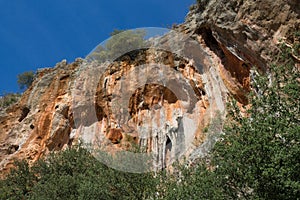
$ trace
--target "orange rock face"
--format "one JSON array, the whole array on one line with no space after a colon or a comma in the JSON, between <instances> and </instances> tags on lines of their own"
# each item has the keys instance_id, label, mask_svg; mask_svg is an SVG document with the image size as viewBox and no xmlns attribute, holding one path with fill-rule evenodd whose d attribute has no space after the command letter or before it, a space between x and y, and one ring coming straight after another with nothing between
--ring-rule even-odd
<instances>
[{"instance_id":1,"label":"orange rock face","mask_svg":"<svg viewBox=\"0 0 300 200\"><path fill-rule=\"evenodd\" d=\"M54 69L44 69L39 71L33 85L24 94L19 103L8 109L1 117L1 141L1 166L2 172L6 172L13 164L13 159L26 159L32 162L52 151L62 150L81 137L85 141L99 145L109 151L114 152L137 145L144 148L148 152L156 152L157 159L156 164L159 168L165 167L175 156L176 143L185 141L178 138L179 131L190 130L197 133L190 135L191 139L200 142L205 138L202 132L203 127L209 123L204 120L209 103L205 90L202 76L189 61L172 54L168 53L166 57L161 55L165 52L146 50L141 52L134 58L113 62L103 73L101 77L91 78L83 78L77 74L87 73L88 77L92 77L93 72L87 70L83 72L79 71L84 61L78 60L70 65L65 62L58 63ZM163 68L165 75L159 82L154 75L160 73ZM152 60L158 60L159 65L151 65ZM96 88L92 91L90 85L95 81ZM165 149L168 141L173 150L168 146L168 155ZM140 63L147 64L145 68L139 67ZM141 74L135 77L137 68ZM189 122L185 120L184 115L188 116ZM86 64L92 69L92 64Z\"/></svg>"},{"instance_id":2,"label":"orange rock face","mask_svg":"<svg viewBox=\"0 0 300 200\"><path fill-rule=\"evenodd\" d=\"M85 138L96 146L100 144L102 150L104 148L114 152L127 147L129 140L148 152L155 154L158 168L167 166L167 162L174 162L176 150L182 140L174 135L182 134L190 128L192 140L199 141L204 139L202 130L207 123L204 119L206 112L205 106L209 106L209 102L205 90L201 74L196 69L189 61L170 53L166 54L162 51L154 51L150 49L139 52L136 56L129 59L113 62L98 80L95 98L96 103L95 107L97 119L92 121L89 125L96 123L97 127L101 127L99 131L95 135L104 135L99 137L97 141L91 140L87 135ZM172 146L173 151L169 151L167 159L165 151L167 141L178 144ZM89 81L83 81L78 85L89 85L88 88L92 88L90 84L93 80L85 79ZM86 129L77 133L79 135L85 135ZM79 113L89 113L88 109L79 111ZM186 119L190 119L189 126ZM181 129L182 133L177 132Z\"/></svg>"},{"instance_id":3,"label":"orange rock face","mask_svg":"<svg viewBox=\"0 0 300 200\"><path fill-rule=\"evenodd\" d=\"M62 149L64 146L70 144L69 134L73 124L71 111L69 110L71 98L69 92L69 86L72 74L76 71L76 69L80 64L80 60L68 65L65 61L61 62L54 69L44 69L38 72L37 76L33 84L23 95L20 101L15 105L7 109L5 113L1 114L0 124L0 154L1 168L3 172L7 171L13 164L13 159L26 159L33 163L35 161L41 156L45 154L49 151Z\"/></svg>"},{"instance_id":4,"label":"orange rock face","mask_svg":"<svg viewBox=\"0 0 300 200\"><path fill-rule=\"evenodd\" d=\"M3 174L13 166L13 159L26 159L33 162L52 151L61 150L73 144L80 138L113 152L125 150L137 145L148 152L154 152L154 164L156 168L164 168L181 154L181 149L185 149L184 155L202 156L213 141L206 141L210 133L221 129L222 113L218 115L218 111L225 111L226 97L231 94L242 107L248 104L247 95L251 88L251 71L255 66L258 71L266 72L268 67L266 63L272 60L272 55L277 52L276 45L281 39L292 40L291 34L300 25L298 3L294 0L284 1L278 0L270 1L212 1L202 1L190 11L184 24L177 26L176 30L193 39L203 51L197 52L194 46L186 43L177 49L172 47L174 37L168 35L157 40L172 48L166 50L150 48L127 54L107 66L94 63L88 63L79 59L69 65L64 60L53 68L39 70L33 84L23 95L19 102L0 113L0 167ZM193 55L195 59L191 59L180 56L181 53ZM185 40L182 35L178 40Z\"/></svg>"},{"instance_id":5,"label":"orange rock face","mask_svg":"<svg viewBox=\"0 0 300 200\"><path fill-rule=\"evenodd\" d=\"M122 130L117 128L111 128L108 134L107 133L107 137L113 144L117 144L121 142L119 141L121 141L123 137L122 134Z\"/></svg>"}]
</instances>

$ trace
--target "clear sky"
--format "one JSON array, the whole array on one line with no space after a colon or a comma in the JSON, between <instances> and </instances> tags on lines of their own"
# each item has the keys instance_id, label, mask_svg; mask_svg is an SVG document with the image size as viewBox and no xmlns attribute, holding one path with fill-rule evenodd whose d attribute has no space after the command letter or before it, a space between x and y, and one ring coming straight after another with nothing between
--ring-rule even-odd
<instances>
[{"instance_id":1,"label":"clear sky","mask_svg":"<svg viewBox=\"0 0 300 200\"><path fill-rule=\"evenodd\" d=\"M175 23L182 23L190 7L196 0L97 0L0 0L0 65L1 69L0 78L0 94L19 91L17 83L17 75L25 71L33 70L34 71L39 68L52 67L58 62L64 59L71 63L76 57L84 57L99 43L108 38L113 29L130 29L142 27L169 27Z\"/></svg>"}]
</instances>

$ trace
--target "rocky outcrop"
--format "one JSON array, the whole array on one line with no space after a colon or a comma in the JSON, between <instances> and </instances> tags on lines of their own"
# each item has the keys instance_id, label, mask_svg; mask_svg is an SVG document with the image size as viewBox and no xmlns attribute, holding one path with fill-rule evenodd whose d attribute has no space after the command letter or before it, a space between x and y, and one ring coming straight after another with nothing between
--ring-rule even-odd
<instances>
[{"instance_id":1,"label":"rocky outcrop","mask_svg":"<svg viewBox=\"0 0 300 200\"><path fill-rule=\"evenodd\" d=\"M58 150L71 143L69 136L72 125L72 113L69 109L71 98L70 84L78 66L79 66L81 61L78 60L71 64L67 64L65 60L55 66L57 67L44 69L38 71L35 80L32 85L23 95L20 101L16 104L10 107L1 115L0 122L0 153L1 167L2 171L8 170L13 164L13 159L26 159L33 162L46 153L53 150Z\"/></svg>"},{"instance_id":2,"label":"rocky outcrop","mask_svg":"<svg viewBox=\"0 0 300 200\"><path fill-rule=\"evenodd\" d=\"M164 168L179 157L203 142L205 138L203 130L209 123L214 114L213 108L208 108L212 106L219 111L218 105L213 105L211 99L213 92L220 92L219 97L225 96L226 88L219 82L209 88L208 80L218 77L218 73L205 72L206 67L199 68L191 61L170 52L152 48L129 53L118 60L108 65L95 63L84 63L80 74L75 85L74 96L75 101L72 108L74 112L74 119L76 126L74 133L76 138L82 138L84 142L89 143L95 148L111 152L130 149L137 146L145 152L152 154L154 169ZM224 109L222 98L219 105ZM98 74L104 65L105 70ZM165 43L161 41L159 43L162 47ZM205 55L200 60L205 61ZM132 165L130 171L136 168ZM164 37L162 41L168 41ZM172 48L176 53L176 48Z\"/></svg>"},{"instance_id":3,"label":"rocky outcrop","mask_svg":"<svg viewBox=\"0 0 300 200\"><path fill-rule=\"evenodd\" d=\"M231 1L223 0L199 0L197 5L195 5L187 16L186 22L178 27L179 30L191 35L204 43L214 52L221 61L220 69L221 75L227 87L240 103L247 104L247 100L245 95L249 91L250 81L249 77L250 69L256 69L262 72L267 72L269 63L275 59L274 55L278 52L278 43L282 40L293 43L297 39L295 33L299 32L300 23L299 14L300 16L299 2L296 0L262 0L256 1L252 0L248 1L238 0Z\"/></svg>"},{"instance_id":4,"label":"rocky outcrop","mask_svg":"<svg viewBox=\"0 0 300 200\"><path fill-rule=\"evenodd\" d=\"M251 71L255 69L262 72L268 72L268 63L274 59L273 55L278 51L276 45L282 40L292 43L296 38L294 33L299 30L299 7L296 0L236 1L200 0L198 5L193 6L184 23L174 29L186 36L170 34L153 40L153 44L158 43L167 48L148 48L128 53L109 64L101 64L78 59L69 65L66 61L59 62L55 67L39 70L33 84L23 95L20 101L0 114L0 165L2 172L8 171L13 165L13 159L26 159L32 162L52 151L61 150L81 139L112 153L138 146L146 152L153 152L153 164L156 169L164 168L182 154L195 158L208 152L215 139L212 134L220 131L222 127L222 117L226 102L226 97L229 93L242 105L248 105L247 95L251 88ZM185 41L185 36L198 42L185 42L178 46L175 41ZM193 59L184 55L192 55Z\"/></svg>"},{"instance_id":5,"label":"rocky outcrop","mask_svg":"<svg viewBox=\"0 0 300 200\"><path fill-rule=\"evenodd\" d=\"M222 91L217 91L209 82L219 76L217 72L199 72L207 67L198 68L193 62L170 52L166 52L162 50L149 49L147 50L139 50L124 56L108 65L78 60L71 64L67 64L65 60L59 63L52 69L39 70L33 84L24 94L20 102L7 110L1 119L1 166L3 171L8 170L13 164L13 158L26 159L32 162L52 151L61 150L79 140L92 145L108 152L115 152L140 147L144 152L152 154L154 169L164 168L189 150L195 148L204 141L205 137L202 129L209 124L214 112L209 107L213 105L210 100L214 91L221 92L225 97L226 87L222 87ZM102 67L106 67L104 71L98 74ZM221 106L224 110L223 100L221 98ZM205 57L201 57L201 62L205 62ZM216 84L221 86L221 82Z\"/></svg>"}]
</instances>

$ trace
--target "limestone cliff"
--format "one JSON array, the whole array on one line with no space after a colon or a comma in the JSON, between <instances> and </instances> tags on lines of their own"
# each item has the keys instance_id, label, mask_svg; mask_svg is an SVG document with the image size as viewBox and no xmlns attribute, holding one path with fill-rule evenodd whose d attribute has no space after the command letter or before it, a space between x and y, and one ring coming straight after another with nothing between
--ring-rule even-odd
<instances>
[{"instance_id":1,"label":"limestone cliff","mask_svg":"<svg viewBox=\"0 0 300 200\"><path fill-rule=\"evenodd\" d=\"M299 30L300 22L299 16L300 12L297 0L273 0L249 1L237 0L231 1L203 0L191 8L184 24L176 26L175 30L196 40L203 51L199 54L195 54L195 50L188 45L179 47L175 53L148 48L126 55L110 64L100 77L93 79L83 79L77 74L93 73L88 70L97 64L78 59L73 63L69 64L65 61L58 63L54 68L42 69L37 72L37 76L31 87L24 93L20 101L0 114L0 166L3 173L13 166L13 159L26 159L32 162L51 151L60 150L75 143L79 138L88 139L92 136L83 134L88 131L96 129L99 133L97 140L106 146L106 150L112 152L130 148L134 143L149 152L155 152L156 159L154 164L159 168L164 167L175 158L182 144L181 131L188 130L194 131L193 144L185 154L195 156L205 153L212 142L205 129L217 115L211 115L216 108L224 110L227 95L231 94L242 105L247 105L247 95L251 88L251 71L255 69L262 72L268 72L268 64L278 50L276 46L282 39L288 42L293 42L298 39L293 34ZM141 69L138 76L147 79L143 74L159 74L161 69L158 64L166 66L165 70L175 70L185 81L181 81L168 72L167 78L172 81L159 84L150 81L141 84L134 81L137 75L132 72L139 66L156 64L146 73ZM190 59L179 56L179 51L199 56L195 59ZM130 94L126 96L121 92L125 82ZM126 112L118 107L125 100ZM206 67L202 68L197 65L198 59ZM95 92L91 90L90 84L96 84ZM189 122L182 120L184 115L188 115ZM74 91L85 91L77 95ZM210 101L215 94L219 97ZM179 93L183 87L186 93ZM161 37L160 43L166 39ZM185 107L187 101L191 103ZM128 79L122 79L126 75Z\"/></svg>"},{"instance_id":2,"label":"limestone cliff","mask_svg":"<svg viewBox=\"0 0 300 200\"><path fill-rule=\"evenodd\" d=\"M71 111L69 110L70 92L70 83L72 79L72 76L81 61L78 60L68 66L65 60L60 63L54 68L49 68L40 70L37 72L37 76L31 87L24 93L20 101L16 104L8 108L5 112L1 114L0 124L0 157L2 170L5 171L11 167L14 159L26 159L30 161L35 161L43 154L49 151L61 149L66 144L70 143L69 133L72 127Z\"/></svg>"},{"instance_id":3,"label":"limestone cliff","mask_svg":"<svg viewBox=\"0 0 300 200\"><path fill-rule=\"evenodd\" d=\"M266 72L268 68L268 63L274 59L274 55L278 52L278 45L281 40L292 43L296 40L295 33L299 32L300 22L299 16L300 12L299 1L295 0L260 0L256 1L252 0L236 0L232 1L224 0L198 0L199 4L193 7L186 19L186 22L178 27L182 31L193 36L207 45L217 56L221 60L220 73L227 87L240 103L248 103L245 95L250 88L249 76L250 70L254 67L262 72Z\"/></svg>"}]
</instances>

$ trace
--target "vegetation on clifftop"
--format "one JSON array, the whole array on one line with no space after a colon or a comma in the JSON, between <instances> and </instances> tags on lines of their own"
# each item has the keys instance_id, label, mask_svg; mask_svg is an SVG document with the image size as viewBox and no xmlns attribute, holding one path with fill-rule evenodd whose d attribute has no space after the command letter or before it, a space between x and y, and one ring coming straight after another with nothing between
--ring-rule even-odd
<instances>
[{"instance_id":1,"label":"vegetation on clifftop","mask_svg":"<svg viewBox=\"0 0 300 200\"><path fill-rule=\"evenodd\" d=\"M9 93L2 95L0 98L0 111L5 109L11 105L15 103L20 99L21 95L22 94L14 93Z\"/></svg>"},{"instance_id":2,"label":"vegetation on clifftop","mask_svg":"<svg viewBox=\"0 0 300 200\"><path fill-rule=\"evenodd\" d=\"M10 106L18 102L18 101L21 97L21 94L17 93L5 93L0 96L0 111L5 109ZM22 90L26 89L30 87L34 79L35 73L32 71L26 71L28 72L24 72L18 75L17 79L17 83L18 83L20 89Z\"/></svg>"},{"instance_id":3,"label":"vegetation on clifftop","mask_svg":"<svg viewBox=\"0 0 300 200\"><path fill-rule=\"evenodd\" d=\"M120 56L131 51L139 49L142 47L145 41L144 38L146 34L147 33L143 30L119 30L115 29L111 34L111 37L103 44L98 45L94 51L88 56L88 59L95 60L99 62L104 62L108 60L112 60L116 59Z\"/></svg>"},{"instance_id":4,"label":"vegetation on clifftop","mask_svg":"<svg viewBox=\"0 0 300 200\"><path fill-rule=\"evenodd\" d=\"M21 90L29 88L34 80L35 73L32 71L26 71L28 72L23 72L23 73L18 75L17 82Z\"/></svg>"}]
</instances>

